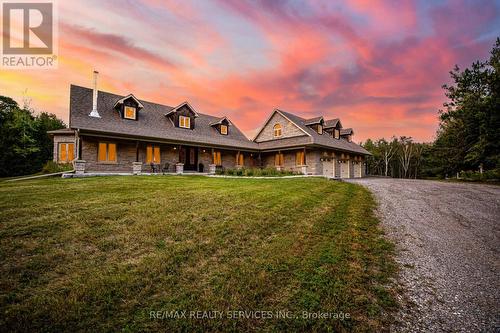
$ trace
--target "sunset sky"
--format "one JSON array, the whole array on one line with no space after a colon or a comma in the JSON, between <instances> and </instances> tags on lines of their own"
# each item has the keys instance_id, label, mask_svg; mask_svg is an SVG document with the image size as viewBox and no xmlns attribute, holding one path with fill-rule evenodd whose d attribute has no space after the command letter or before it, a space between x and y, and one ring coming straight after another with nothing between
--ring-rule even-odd
<instances>
[{"instance_id":1,"label":"sunset sky","mask_svg":"<svg viewBox=\"0 0 500 333\"><path fill-rule=\"evenodd\" d=\"M441 85L450 81L448 72L456 64L463 67L478 59L486 59L496 37L500 35L500 1L390 1L368 0L340 1L179 1L145 0L141 1L59 0L58 4L59 22L59 68L55 70L0 70L0 94L12 97L21 103L24 90L37 111L53 112L67 122L69 113L69 84L76 84L90 87L93 68L100 72L99 89L125 95L132 93L140 99L174 106L186 100L199 112L227 116L250 137L275 107L306 117L322 115L326 118L341 118L344 127L354 127L355 141L397 135L411 136L419 141L431 141L437 128L437 111L445 100Z\"/></svg>"}]
</instances>

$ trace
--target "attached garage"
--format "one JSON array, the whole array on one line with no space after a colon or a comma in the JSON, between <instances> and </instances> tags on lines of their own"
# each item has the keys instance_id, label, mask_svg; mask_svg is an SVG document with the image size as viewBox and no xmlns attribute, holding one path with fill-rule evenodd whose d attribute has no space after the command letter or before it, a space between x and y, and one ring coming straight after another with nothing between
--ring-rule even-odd
<instances>
[{"instance_id":1,"label":"attached garage","mask_svg":"<svg viewBox=\"0 0 500 333\"><path fill-rule=\"evenodd\" d=\"M334 161L336 160L328 159L330 160L325 160L322 162L323 176L328 177L334 177Z\"/></svg>"},{"instance_id":2,"label":"attached garage","mask_svg":"<svg viewBox=\"0 0 500 333\"><path fill-rule=\"evenodd\" d=\"M362 163L360 162L353 162L354 166L353 164L354 174L354 178L361 178L362 176Z\"/></svg>"},{"instance_id":3,"label":"attached garage","mask_svg":"<svg viewBox=\"0 0 500 333\"><path fill-rule=\"evenodd\" d=\"M347 160L341 160L339 164L340 172L340 178L350 178L349 165L349 161Z\"/></svg>"}]
</instances>

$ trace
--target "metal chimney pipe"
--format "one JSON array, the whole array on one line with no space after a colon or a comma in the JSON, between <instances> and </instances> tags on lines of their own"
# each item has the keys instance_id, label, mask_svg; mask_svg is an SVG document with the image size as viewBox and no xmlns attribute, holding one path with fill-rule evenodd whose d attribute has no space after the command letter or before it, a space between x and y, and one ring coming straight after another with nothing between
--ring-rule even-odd
<instances>
[{"instance_id":1,"label":"metal chimney pipe","mask_svg":"<svg viewBox=\"0 0 500 333\"><path fill-rule=\"evenodd\" d=\"M92 110L90 114L88 115L92 117L100 118L100 116L97 110L97 101L98 93L97 86L98 72L94 70L93 75L93 91Z\"/></svg>"}]
</instances>

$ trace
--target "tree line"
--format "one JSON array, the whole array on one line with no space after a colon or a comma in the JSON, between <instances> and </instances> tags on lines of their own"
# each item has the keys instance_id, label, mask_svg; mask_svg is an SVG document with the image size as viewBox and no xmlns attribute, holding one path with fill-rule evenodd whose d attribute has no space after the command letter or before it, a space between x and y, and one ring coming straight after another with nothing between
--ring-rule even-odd
<instances>
[{"instance_id":1,"label":"tree line","mask_svg":"<svg viewBox=\"0 0 500 333\"><path fill-rule=\"evenodd\" d=\"M449 85L442 85L448 100L439 111L439 126L434 142L426 143L418 143L407 137L374 140L370 139L363 143L363 147L373 154L367 160L367 166L369 174L404 178L447 177L476 174L485 175L489 178L500 178L500 37L496 42L490 53L489 59L485 61L476 61L470 67L462 70L457 66L450 72L453 84Z\"/></svg>"},{"instance_id":2,"label":"tree line","mask_svg":"<svg viewBox=\"0 0 500 333\"><path fill-rule=\"evenodd\" d=\"M23 107L20 107L16 101L9 97L0 96L0 177L4 177L31 174L41 171L44 164L48 161L52 159L53 151L53 144L51 138L48 136L47 131L64 128L65 124L53 114L42 112L36 115L30 106L29 100L25 100Z\"/></svg>"}]
</instances>

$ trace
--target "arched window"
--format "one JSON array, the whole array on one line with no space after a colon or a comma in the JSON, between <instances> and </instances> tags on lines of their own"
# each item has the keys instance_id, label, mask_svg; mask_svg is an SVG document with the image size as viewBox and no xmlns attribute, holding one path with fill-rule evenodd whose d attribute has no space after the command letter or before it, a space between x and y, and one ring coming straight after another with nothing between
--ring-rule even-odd
<instances>
[{"instance_id":1,"label":"arched window","mask_svg":"<svg viewBox=\"0 0 500 333\"><path fill-rule=\"evenodd\" d=\"M274 137L281 137L282 135L282 126L280 124L276 124L276 126L275 124L273 128L274 130Z\"/></svg>"}]
</instances>

